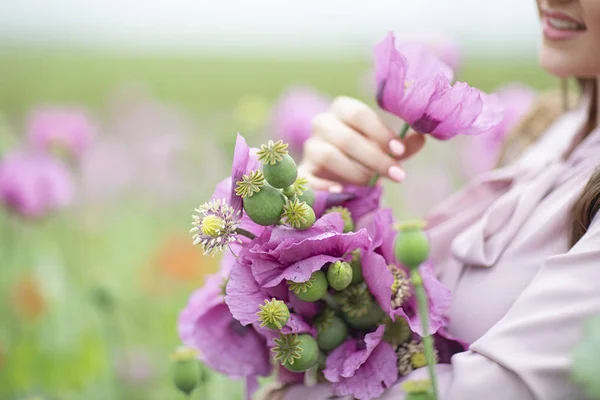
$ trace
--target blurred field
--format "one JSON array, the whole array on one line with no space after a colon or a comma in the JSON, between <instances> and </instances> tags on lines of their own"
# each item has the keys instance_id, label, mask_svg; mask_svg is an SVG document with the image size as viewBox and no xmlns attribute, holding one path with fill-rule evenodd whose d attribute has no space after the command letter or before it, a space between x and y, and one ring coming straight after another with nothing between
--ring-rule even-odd
<instances>
[{"instance_id":1,"label":"blurred field","mask_svg":"<svg viewBox=\"0 0 600 400\"><path fill-rule=\"evenodd\" d=\"M346 94L365 98L359 87L359 81L372 65L370 59L278 59L185 57L177 58L109 56L97 54L83 54L7 51L0 54L0 109L9 114L19 114L40 101L66 102L77 101L92 107L102 106L108 90L123 82L143 83L149 85L158 97L183 106L193 112L206 112L231 107L240 96L248 94L260 95L272 100L290 83L304 83L332 95ZM459 73L459 78L485 90L491 90L503 83L519 80L537 88L557 86L556 80L545 74L538 66L535 59L487 58L474 58L464 60L464 69Z\"/></svg>"},{"instance_id":2,"label":"blurred field","mask_svg":"<svg viewBox=\"0 0 600 400\"><path fill-rule=\"evenodd\" d=\"M166 182L181 179L185 190L173 200L160 197L171 189L155 188L156 192L134 189L110 202L81 201L72 209L41 222L27 223L7 214L1 214L0 281L0 399L14 399L36 394L49 399L97 399L156 400L184 398L171 386L169 353L177 346L176 317L192 290L200 285L205 274L217 269L217 259L202 257L200 249L192 247L187 232L192 208L208 199L215 184L227 174L235 131L245 132L255 146L263 138L269 107L291 84L306 84L332 96L346 94L373 103L367 77L371 62L367 59L264 59L192 57L153 57L16 50L0 52L0 111L14 136L20 137L28 111L39 104L78 104L89 108L101 123L117 118L111 98L119 87L143 87L153 100L173 108L178 117L190 122L182 151L174 155L186 161L181 169L167 170ZM516 79L540 89L553 88L558 82L541 72L534 59L474 58L465 60L459 78L488 91ZM204 388L193 397L199 399L241 399L242 384L231 385L226 379L211 373ZM161 164L149 175L164 172ZM107 172L107 179L117 178L118 173ZM167 126L162 134L171 135Z\"/></svg>"}]
</instances>

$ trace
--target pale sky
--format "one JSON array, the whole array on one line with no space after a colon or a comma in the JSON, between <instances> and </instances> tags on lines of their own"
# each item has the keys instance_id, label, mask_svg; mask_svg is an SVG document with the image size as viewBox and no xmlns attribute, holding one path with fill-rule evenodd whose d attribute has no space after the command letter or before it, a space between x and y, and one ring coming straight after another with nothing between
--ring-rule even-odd
<instances>
[{"instance_id":1,"label":"pale sky","mask_svg":"<svg viewBox=\"0 0 600 400\"><path fill-rule=\"evenodd\" d=\"M128 51L167 51L277 53L335 54L371 51L372 44L382 38L391 29L404 36L436 32L452 36L470 51L507 51L528 52L534 50L539 39L540 31L533 0L296 0L34 0L0 0L0 46L29 44L40 45L64 45L97 48L110 48Z\"/></svg>"}]
</instances>

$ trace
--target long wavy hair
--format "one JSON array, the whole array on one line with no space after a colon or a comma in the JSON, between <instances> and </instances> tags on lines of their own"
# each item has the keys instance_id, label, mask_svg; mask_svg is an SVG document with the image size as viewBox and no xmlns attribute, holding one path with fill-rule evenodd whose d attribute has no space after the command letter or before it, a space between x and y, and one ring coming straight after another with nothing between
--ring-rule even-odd
<instances>
[{"instance_id":1,"label":"long wavy hair","mask_svg":"<svg viewBox=\"0 0 600 400\"><path fill-rule=\"evenodd\" d=\"M529 114L513 129L505 143L500 158L500 165L506 164L520 155L528 146L536 141L547 129L554 120L569 108L569 93L566 80L562 80L561 91L546 92L540 95ZM597 169L594 173L573 205L571 212L569 241L571 247L575 245L587 231L593 219L600 209L600 169ZM585 128L586 136L597 126L597 108L598 102L597 83L596 79L578 79L578 85L581 91L592 91L592 98L588 120Z\"/></svg>"}]
</instances>

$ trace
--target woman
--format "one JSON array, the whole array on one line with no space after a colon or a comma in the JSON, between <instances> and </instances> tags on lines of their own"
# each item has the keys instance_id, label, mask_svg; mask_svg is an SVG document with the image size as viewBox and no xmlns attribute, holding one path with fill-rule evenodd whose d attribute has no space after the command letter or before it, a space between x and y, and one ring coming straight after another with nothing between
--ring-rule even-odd
<instances>
[{"instance_id":1,"label":"woman","mask_svg":"<svg viewBox=\"0 0 600 400\"><path fill-rule=\"evenodd\" d=\"M441 400L578 399L584 397L570 379L570 361L572 350L580 339L582 323L589 317L600 313L600 217L595 217L600 202L600 129L598 125L598 79L600 68L600 0L537 0L544 36L540 54L541 65L549 72L561 78L574 77L581 83L583 95L578 107L561 116L512 164L482 175L431 213L427 219L433 248L432 256L441 280L453 290L453 303L449 313L451 333L472 344L469 350L453 357L451 366L438 366ZM400 183L405 175L398 162L419 150L423 143L423 136L411 135L402 143L394 139L394 133L383 124L374 111L356 100L341 97L335 101L328 112L317 117L314 123L314 135L306 144L303 168L318 189L340 190L340 183L366 184L376 172ZM326 399L329 395L328 387L323 385L315 387L291 387L272 392L268 397L283 399ZM384 394L383 399L402 399L404 393L398 385ZM404 378L412 379L426 375L422 369Z\"/></svg>"}]
</instances>

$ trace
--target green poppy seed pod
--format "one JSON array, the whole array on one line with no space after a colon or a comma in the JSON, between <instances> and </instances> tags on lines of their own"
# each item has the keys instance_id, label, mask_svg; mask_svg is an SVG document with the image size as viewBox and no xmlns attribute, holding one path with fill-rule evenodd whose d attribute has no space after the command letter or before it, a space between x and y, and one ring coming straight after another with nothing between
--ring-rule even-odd
<instances>
[{"instance_id":1,"label":"green poppy seed pod","mask_svg":"<svg viewBox=\"0 0 600 400\"><path fill-rule=\"evenodd\" d=\"M421 264L429 258L429 249L430 249L428 237L423 230L424 226L424 223L418 221L414 223L409 223L402 225L395 241L395 255L398 261L412 269L416 269Z\"/></svg>"},{"instance_id":2,"label":"green poppy seed pod","mask_svg":"<svg viewBox=\"0 0 600 400\"><path fill-rule=\"evenodd\" d=\"M395 321L392 321L391 318L387 317L384 323L386 327L383 339L394 346L399 346L411 340L412 336L412 332L409 325L408 321L402 317L398 316Z\"/></svg>"},{"instance_id":3,"label":"green poppy seed pod","mask_svg":"<svg viewBox=\"0 0 600 400\"><path fill-rule=\"evenodd\" d=\"M316 216L312 207L309 205L305 203L306 205L305 209L306 211L305 221L301 222L300 223L296 229L301 230L306 230L312 227L314 224L316 220Z\"/></svg>"},{"instance_id":4,"label":"green poppy seed pod","mask_svg":"<svg viewBox=\"0 0 600 400\"><path fill-rule=\"evenodd\" d=\"M339 213L344 221L344 228L343 233L353 232L355 226L352 218L352 214L348 208L341 206L335 206L325 210L325 214L334 213Z\"/></svg>"},{"instance_id":5,"label":"green poppy seed pod","mask_svg":"<svg viewBox=\"0 0 600 400\"><path fill-rule=\"evenodd\" d=\"M320 349L327 352L332 351L344 342L348 334L348 329L346 324L341 318L334 316L329 318L321 324L317 326L318 335L317 336L317 342Z\"/></svg>"},{"instance_id":6,"label":"green poppy seed pod","mask_svg":"<svg viewBox=\"0 0 600 400\"><path fill-rule=\"evenodd\" d=\"M368 306L368 311L364 315L360 316L351 316L344 312L344 318L348 324L352 327L361 330L367 330L378 326L385 316L385 313L374 300Z\"/></svg>"},{"instance_id":7,"label":"green poppy seed pod","mask_svg":"<svg viewBox=\"0 0 600 400\"><path fill-rule=\"evenodd\" d=\"M309 334L299 334L298 337L299 343L297 346L299 358L294 358L293 363L286 359L283 363L284 367L293 372L303 372L315 366L318 362L320 352L316 340Z\"/></svg>"},{"instance_id":8,"label":"green poppy seed pod","mask_svg":"<svg viewBox=\"0 0 600 400\"><path fill-rule=\"evenodd\" d=\"M352 280L351 284L357 284L363 282L362 266L361 262L360 249L352 251L352 259L350 263L352 270Z\"/></svg>"},{"instance_id":9,"label":"green poppy seed pod","mask_svg":"<svg viewBox=\"0 0 600 400\"><path fill-rule=\"evenodd\" d=\"M196 352L192 349L181 347L171 356L174 361L173 370L173 381L178 390L188 396L193 392L200 382L202 373L199 363L196 358Z\"/></svg>"},{"instance_id":10,"label":"green poppy seed pod","mask_svg":"<svg viewBox=\"0 0 600 400\"><path fill-rule=\"evenodd\" d=\"M306 282L298 283L289 281L287 282L290 290L294 292L297 297L301 300L309 302L314 302L323 298L327 293L328 286L327 279L324 272L319 270L312 274L310 279Z\"/></svg>"},{"instance_id":11,"label":"green poppy seed pod","mask_svg":"<svg viewBox=\"0 0 600 400\"><path fill-rule=\"evenodd\" d=\"M285 154L280 161L273 164L268 163L263 165L263 173L264 177L269 184L275 188L284 189L290 186L295 182L298 175L297 167L295 162L289 154Z\"/></svg>"},{"instance_id":12,"label":"green poppy seed pod","mask_svg":"<svg viewBox=\"0 0 600 400\"><path fill-rule=\"evenodd\" d=\"M303 201L310 206L313 207L316 198L315 194L313 190L309 188L302 195L298 196L299 200Z\"/></svg>"},{"instance_id":13,"label":"green poppy seed pod","mask_svg":"<svg viewBox=\"0 0 600 400\"><path fill-rule=\"evenodd\" d=\"M278 190L268 185L264 185L259 191L248 197L244 198L243 203L244 209L247 215L256 223L263 226L268 226L277 224L280 220L286 201L285 196Z\"/></svg>"},{"instance_id":14,"label":"green poppy seed pod","mask_svg":"<svg viewBox=\"0 0 600 400\"><path fill-rule=\"evenodd\" d=\"M283 189L283 193L287 198L291 198L294 196L296 196L296 191L293 185L291 186L286 187L288 188Z\"/></svg>"},{"instance_id":15,"label":"green poppy seed pod","mask_svg":"<svg viewBox=\"0 0 600 400\"><path fill-rule=\"evenodd\" d=\"M337 261L329 266L327 273L327 279L330 287L337 291L341 291L348 287L352 283L353 273L352 268L350 264L346 262L342 261Z\"/></svg>"},{"instance_id":16,"label":"green poppy seed pod","mask_svg":"<svg viewBox=\"0 0 600 400\"><path fill-rule=\"evenodd\" d=\"M290 314L288 307L283 301L272 298L270 301L265 299L263 304L258 306L260 310L257 314L261 323L260 326L275 330L281 330L289 320Z\"/></svg>"}]
</instances>

